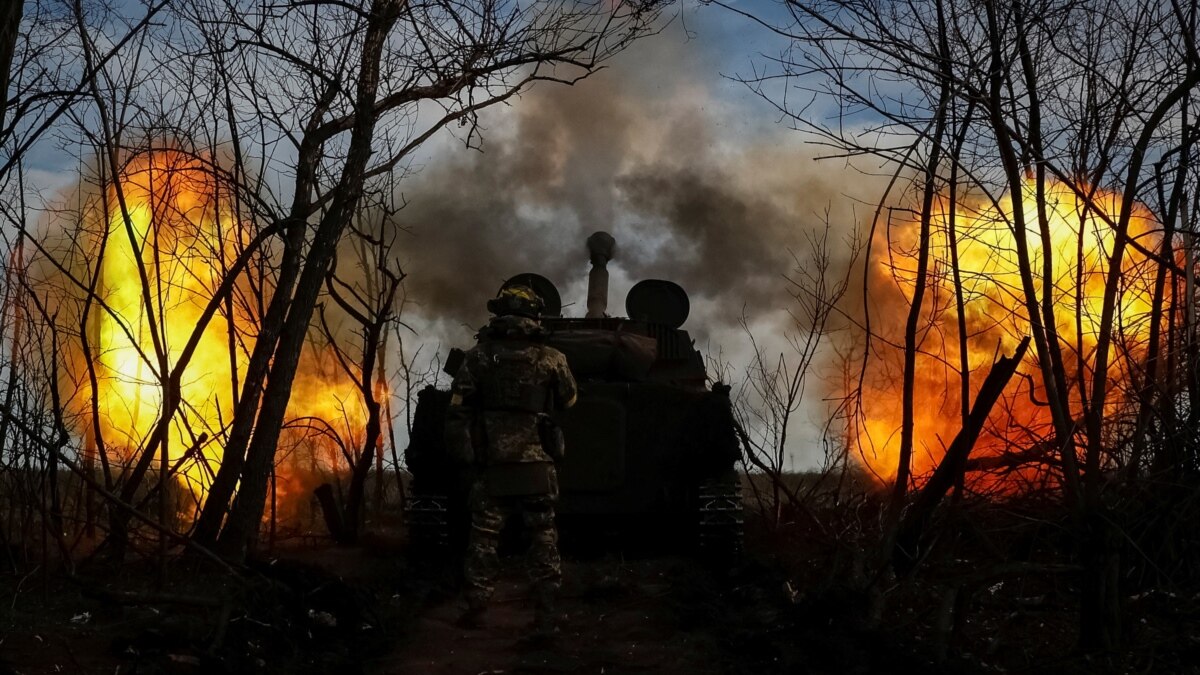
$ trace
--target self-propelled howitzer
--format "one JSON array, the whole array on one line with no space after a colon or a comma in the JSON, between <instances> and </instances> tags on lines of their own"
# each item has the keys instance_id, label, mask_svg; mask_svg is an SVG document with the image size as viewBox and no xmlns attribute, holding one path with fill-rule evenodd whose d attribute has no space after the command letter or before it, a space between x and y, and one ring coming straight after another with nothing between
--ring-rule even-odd
<instances>
[{"instance_id":1,"label":"self-propelled howitzer","mask_svg":"<svg viewBox=\"0 0 1200 675\"><path fill-rule=\"evenodd\" d=\"M520 274L504 283L529 286L546 302L542 323L547 332L546 343L564 353L579 385L579 399L572 408L554 413L564 433L566 453L558 468L561 495L558 509L560 530L568 541L599 532L645 535L686 548L696 547L706 557L723 558L740 551L742 519L739 476L734 467L740 451L727 385L709 385L704 361L683 325L689 313L689 299L681 287L669 281L645 280L633 286L626 299L627 318L607 317L607 262L612 252L612 238L600 232L588 239L592 260L586 317L562 318L560 294L551 282L536 274ZM444 429L450 392L429 386L419 393L406 460L413 478L406 511L411 543L423 550L442 548L457 550L466 537L465 479L446 452ZM444 370L453 374L461 361L461 351L453 351Z\"/></svg>"}]
</instances>

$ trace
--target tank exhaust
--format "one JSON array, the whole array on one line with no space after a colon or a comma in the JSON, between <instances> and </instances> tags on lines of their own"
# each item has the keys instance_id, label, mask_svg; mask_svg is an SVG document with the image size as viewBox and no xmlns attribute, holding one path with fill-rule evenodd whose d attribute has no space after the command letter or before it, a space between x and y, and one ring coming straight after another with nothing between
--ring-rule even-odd
<instances>
[{"instance_id":1,"label":"tank exhaust","mask_svg":"<svg viewBox=\"0 0 1200 675\"><path fill-rule=\"evenodd\" d=\"M606 264L612 259L615 248L615 240L608 232L598 231L589 236L586 243L589 251L591 263L587 297L587 309L586 318L602 318L606 316L608 300L608 293L609 277Z\"/></svg>"}]
</instances>

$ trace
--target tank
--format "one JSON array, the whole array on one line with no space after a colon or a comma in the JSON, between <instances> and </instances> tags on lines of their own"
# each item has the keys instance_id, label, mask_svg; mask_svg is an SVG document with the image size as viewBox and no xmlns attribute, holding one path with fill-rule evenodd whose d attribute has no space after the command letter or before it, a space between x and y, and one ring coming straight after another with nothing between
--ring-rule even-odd
<instances>
[{"instance_id":1,"label":"tank","mask_svg":"<svg viewBox=\"0 0 1200 675\"><path fill-rule=\"evenodd\" d=\"M607 263L613 252L612 237L598 232L587 240L592 260L586 317L561 317L561 297L552 282L534 273L519 274L504 283L530 286L546 303L542 324L549 332L546 343L564 353L580 388L575 406L555 413L565 438L566 456L558 465L560 492L558 515L560 533L566 543L583 539L644 538L695 551L708 558L725 559L740 553L742 533L740 478L735 466L741 452L727 384L709 382L703 358L684 326L690 310L688 296L678 284L663 280L644 280L633 286L626 299L626 317L610 317L607 312ZM411 542L419 550L457 551L464 543L468 522L465 481L444 450L444 428L450 392L429 386L419 393L406 460L413 477L406 512ZM463 358L461 350L452 350L443 370L453 375Z\"/></svg>"}]
</instances>

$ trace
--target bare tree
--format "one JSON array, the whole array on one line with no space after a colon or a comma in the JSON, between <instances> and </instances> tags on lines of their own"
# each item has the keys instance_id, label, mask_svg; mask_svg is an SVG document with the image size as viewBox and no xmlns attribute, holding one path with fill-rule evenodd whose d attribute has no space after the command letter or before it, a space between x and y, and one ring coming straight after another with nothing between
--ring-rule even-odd
<instances>
[{"instance_id":1,"label":"bare tree","mask_svg":"<svg viewBox=\"0 0 1200 675\"><path fill-rule=\"evenodd\" d=\"M1177 265L1179 218L1195 147L1185 130L1200 72L1195 43L1196 3L1119 0L1084 4L1047 0L971 3L943 0L898 4L859 0L785 0L788 20L776 26L733 5L726 6L790 40L793 48L771 63L774 69L744 81L834 152L879 156L894 169L894 184L908 182L918 232L888 226L886 244L867 243L870 255L915 259L915 273L889 262L907 293L907 321L902 348L903 406L893 511L902 508L913 455L914 416L921 397L940 394L911 386L924 364L938 363L943 346L921 349L921 325L947 330L956 316L960 361L960 406L964 426L975 381L962 355L985 328L964 321L974 306L984 311L996 336L1015 341L1029 335L1035 358L1019 368L1040 421L1017 441L1023 454L1043 445L1054 450L1049 466L1074 523L1083 575L1080 609L1081 644L1105 649L1120 640L1120 533L1110 472L1143 461L1142 438L1154 418L1191 403L1154 396L1147 387L1160 378L1160 331L1192 330L1181 312L1164 324L1167 278L1190 278L1192 265ZM963 238L1012 270L1012 280L989 281L962 259ZM933 268L944 266L952 271L954 304L924 306ZM800 100L830 102L839 113L832 124L817 113L823 105L793 107L794 89L807 94ZM941 193L953 201L944 236L934 227ZM869 313L863 319L868 339L887 344L891 339ZM1073 247L1062 248L1062 223L1073 220ZM1130 396L1129 377L1142 371L1143 394ZM977 215L965 218L960 192L978 204ZM950 260L936 260L941 236L949 239ZM1011 392L1001 407L1015 410L1018 392ZM896 197L889 190L880 200L881 211ZM1184 306L1193 302L1191 289L1178 294ZM1141 413L1125 413L1140 398ZM863 400L864 410L884 402ZM862 366L873 362L869 345Z\"/></svg>"},{"instance_id":2,"label":"bare tree","mask_svg":"<svg viewBox=\"0 0 1200 675\"><path fill-rule=\"evenodd\" d=\"M193 529L197 541L239 554L255 542L308 326L323 290L359 311L350 287L329 278L338 244L359 214L389 202L414 150L445 128L476 147L478 111L513 97L533 83L575 83L654 25L659 3L411 3L389 0L271 5L233 0L179 3L163 0L143 6L46 1L7 4L0 25L0 50L9 94L0 121L4 201L3 216L36 258L37 301L46 311L31 314L78 357L49 370L35 361L3 370L9 381L26 365L38 366L46 383L69 382L71 395L56 414L70 414L67 452L81 455L85 474L98 464L102 475L91 491L110 501L109 540L121 550L135 509L157 500L160 555L173 539L170 491L178 480L192 484L192 495L206 495ZM30 223L19 159L49 139L76 152L81 180L75 205L41 194L43 219L69 227L50 236ZM115 381L110 334L129 342L126 379L134 424L114 425L102 394ZM210 337L223 326L227 383L196 393L194 358L214 359ZM375 353L386 331L386 310L363 305L376 336L367 353ZM370 397L375 438L382 434L381 394L375 382ZM186 200L179 202L179 182L206 182ZM387 371L380 359L360 378L370 384ZM181 259L209 264L183 264L185 281L166 272ZM120 258L129 276L116 284L110 274ZM180 302L200 307L180 326ZM13 404L5 404L4 425L16 424ZM5 309L12 314L19 298L9 294ZM5 397L20 397L19 387L7 386Z\"/></svg>"},{"instance_id":3,"label":"bare tree","mask_svg":"<svg viewBox=\"0 0 1200 675\"><path fill-rule=\"evenodd\" d=\"M339 339L340 330L332 326L324 306L319 309L321 327L341 369L355 384L368 414L361 444L356 453L345 455L351 470L350 483L336 536L345 544L357 541L363 510L366 481L372 465L382 466L384 398L389 396L386 375L382 363L387 331L396 320L396 300L404 275L396 263L393 251L395 232L388 233L387 222L389 214L384 212L377 223L366 222L350 226L353 234L348 243L354 254L357 269L339 275L336 265L331 268L326 280L327 295L356 326L355 335L360 343L354 352ZM385 477L377 470L376 480L379 485Z\"/></svg>"},{"instance_id":4,"label":"bare tree","mask_svg":"<svg viewBox=\"0 0 1200 675\"><path fill-rule=\"evenodd\" d=\"M257 126L257 151L269 163L286 154L277 175L290 177L277 193L255 193L250 201L263 206L256 218L279 225L284 243L275 281L244 377L223 459L195 533L201 541L214 541L219 530L223 548L236 553L254 544L262 514L268 476L304 337L340 237L375 184L403 165L410 153L443 127L457 123L472 143L474 117L483 107L507 100L535 81L577 81L643 31L655 15L655 5L583 5L550 1L526 6L513 3L422 4L379 0L361 3L308 3L270 8L251 3L215 2L199 4L182 16L190 31L202 37L187 55L192 73L219 67L228 77L219 84L228 103L224 124L231 139L244 137L243 115L253 110ZM226 507L236 487L237 493L225 521Z\"/></svg>"},{"instance_id":5,"label":"bare tree","mask_svg":"<svg viewBox=\"0 0 1200 675\"><path fill-rule=\"evenodd\" d=\"M786 337L790 353L767 354L754 335L746 317L742 318L741 325L753 352L745 379L735 399L734 413L747 464L769 479L771 492L770 511L774 524L779 525L785 503L795 511L806 512L799 485L790 484L785 476L788 470L785 460L795 444L789 441L795 426L795 417L808 402L805 389L811 385L811 378L819 376L815 363L824 348L830 321L849 286L847 277L839 277L829 239L833 227L828 222L823 230L809 233L807 251L796 257L793 272L787 279L795 306L792 312L792 330ZM847 269L852 269L859 247L853 235L843 243L849 249Z\"/></svg>"}]
</instances>

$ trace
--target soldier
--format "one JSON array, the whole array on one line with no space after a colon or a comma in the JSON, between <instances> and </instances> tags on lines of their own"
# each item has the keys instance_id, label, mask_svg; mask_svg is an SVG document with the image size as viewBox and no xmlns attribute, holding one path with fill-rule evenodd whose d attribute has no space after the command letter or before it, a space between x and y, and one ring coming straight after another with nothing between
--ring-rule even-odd
<instances>
[{"instance_id":1,"label":"soldier","mask_svg":"<svg viewBox=\"0 0 1200 675\"><path fill-rule=\"evenodd\" d=\"M563 456L562 434L550 416L554 410L569 407L576 401L576 384L563 353L541 343L546 335L539 321L543 304L539 296L526 286L509 286L487 305L494 316L478 336L478 345L468 352L454 379L447 429L449 452L471 472L470 507L472 520L465 565L467 608L458 622L465 627L480 627L499 565L496 552L498 536L508 515L519 512L531 539L529 568L535 605L535 629L541 636L554 632L553 602L562 578L553 509L559 493L555 465Z\"/></svg>"}]
</instances>

